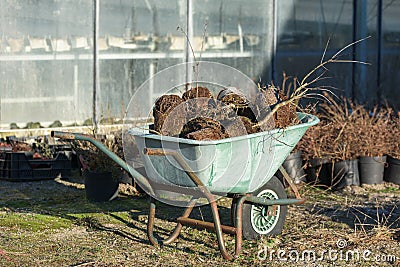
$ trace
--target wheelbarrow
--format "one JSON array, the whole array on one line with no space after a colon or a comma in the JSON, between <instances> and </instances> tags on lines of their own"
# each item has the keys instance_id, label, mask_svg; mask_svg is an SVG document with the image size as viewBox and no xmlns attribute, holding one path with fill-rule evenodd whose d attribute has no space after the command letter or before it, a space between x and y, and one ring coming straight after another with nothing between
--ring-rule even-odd
<instances>
[{"instance_id":1,"label":"wheelbarrow","mask_svg":"<svg viewBox=\"0 0 400 267\"><path fill-rule=\"evenodd\" d=\"M243 239L255 239L262 235L273 235L281 233L287 213L287 205L304 203L305 199L301 197L294 183L287 173L281 166L283 162L290 153L309 127L318 123L319 119L315 116L303 113L298 113L298 117L301 123L282 129L276 129L248 135L212 141L199 141L152 134L146 129L133 128L127 133L135 139L146 171L146 177L126 162L110 151L100 142L91 137L82 134L53 131L50 135L63 139L88 141L98 148L133 176L138 183L150 196L150 205L147 224L147 235L150 242L154 245L163 245L170 244L177 239L183 226L187 226L215 231L220 252L225 259L232 260L240 254ZM155 212L157 199L186 196L184 201L186 208L181 217L176 219L177 224L170 236L163 240L158 240L154 235ZM219 214L216 200L220 196L232 198L231 213L231 225L222 225ZM210 205L212 213L212 222L208 222L190 218L191 210L200 203ZM296 197L288 199L282 183L274 174L280 170ZM228 252L225 245L224 234L235 235L235 250L233 254Z\"/></svg>"}]
</instances>

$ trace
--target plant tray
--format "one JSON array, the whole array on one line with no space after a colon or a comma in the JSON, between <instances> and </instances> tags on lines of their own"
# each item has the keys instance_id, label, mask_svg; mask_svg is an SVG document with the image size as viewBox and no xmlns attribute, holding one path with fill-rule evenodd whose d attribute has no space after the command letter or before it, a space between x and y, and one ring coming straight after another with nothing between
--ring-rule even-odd
<instances>
[{"instance_id":1,"label":"plant tray","mask_svg":"<svg viewBox=\"0 0 400 267\"><path fill-rule=\"evenodd\" d=\"M24 152L2 152L0 158L0 179L11 181L29 181L38 180L53 179L61 176L61 177L65 178L71 175L71 161L63 152L59 152L54 159L32 159Z\"/></svg>"}]
</instances>

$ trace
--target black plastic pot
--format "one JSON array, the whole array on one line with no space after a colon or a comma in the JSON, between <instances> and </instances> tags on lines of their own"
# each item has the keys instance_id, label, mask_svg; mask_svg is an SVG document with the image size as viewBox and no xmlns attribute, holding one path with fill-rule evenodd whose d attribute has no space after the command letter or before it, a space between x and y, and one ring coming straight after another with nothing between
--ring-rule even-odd
<instances>
[{"instance_id":1,"label":"black plastic pot","mask_svg":"<svg viewBox=\"0 0 400 267\"><path fill-rule=\"evenodd\" d=\"M306 170L307 172L307 182L311 184L318 185L330 186L330 174L328 166L329 162L330 162L328 158L315 158L308 161L308 165Z\"/></svg>"},{"instance_id":2,"label":"black plastic pot","mask_svg":"<svg viewBox=\"0 0 400 267\"><path fill-rule=\"evenodd\" d=\"M379 184L383 183L384 172L386 161L386 156L377 156L375 157L360 157L359 160L359 164L360 180L361 184Z\"/></svg>"},{"instance_id":3,"label":"black plastic pot","mask_svg":"<svg viewBox=\"0 0 400 267\"><path fill-rule=\"evenodd\" d=\"M356 159L354 160L348 160L337 162L330 164L331 176L331 187L336 190L341 189L347 186L354 185L358 186L360 183L358 164L358 160Z\"/></svg>"},{"instance_id":4,"label":"black plastic pot","mask_svg":"<svg viewBox=\"0 0 400 267\"><path fill-rule=\"evenodd\" d=\"M118 193L119 181L113 178L111 172L94 172L86 170L83 173L85 187L86 197L88 201L101 202L110 201L117 197Z\"/></svg>"},{"instance_id":5,"label":"black plastic pot","mask_svg":"<svg viewBox=\"0 0 400 267\"><path fill-rule=\"evenodd\" d=\"M388 167L385 169L384 178L385 181L397 184L400 184L400 159L397 159L390 156L388 156L387 159Z\"/></svg>"}]
</instances>

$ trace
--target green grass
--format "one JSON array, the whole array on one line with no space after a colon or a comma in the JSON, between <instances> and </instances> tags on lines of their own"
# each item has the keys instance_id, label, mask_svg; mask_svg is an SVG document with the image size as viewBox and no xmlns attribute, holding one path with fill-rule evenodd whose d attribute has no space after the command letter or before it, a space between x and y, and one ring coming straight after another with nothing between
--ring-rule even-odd
<instances>
[{"instance_id":1,"label":"green grass","mask_svg":"<svg viewBox=\"0 0 400 267\"><path fill-rule=\"evenodd\" d=\"M0 214L0 225L3 227L8 227L14 229L28 230L29 231L35 232L53 229L69 228L73 223L69 220L61 217L32 213L21 213L11 212L7 213Z\"/></svg>"}]
</instances>

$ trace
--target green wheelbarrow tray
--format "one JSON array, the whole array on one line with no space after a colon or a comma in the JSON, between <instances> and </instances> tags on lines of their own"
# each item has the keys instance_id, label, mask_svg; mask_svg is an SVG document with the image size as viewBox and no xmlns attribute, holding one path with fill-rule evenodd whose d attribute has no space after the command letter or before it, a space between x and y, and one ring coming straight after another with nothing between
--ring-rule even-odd
<instances>
[{"instance_id":1,"label":"green wheelbarrow tray","mask_svg":"<svg viewBox=\"0 0 400 267\"><path fill-rule=\"evenodd\" d=\"M133 176L150 196L150 206L147 227L147 235L152 245L169 244L175 241L179 235L183 225L215 231L220 252L225 259L232 260L240 253L243 235L247 233L250 226L262 234L270 232L278 224L282 224L286 216L285 207L291 204L300 204L304 202L291 179L281 165L304 134L308 128L318 123L319 119L315 116L303 113L298 113L298 117L301 123L282 129L276 129L259 133L213 141L198 141L151 134L146 130L132 129L128 132L135 137L146 171L146 177L141 174L107 148L100 142L87 135L53 131L50 135L63 139L88 141L97 147ZM174 192L181 192L180 188L193 189L192 199L188 203L187 207L182 216L177 219L177 225L169 237L163 240L158 240L154 235L154 229L156 202L154 198L160 188ZM220 220L215 195L225 195L232 198L231 214L232 226L222 225ZM207 222L193 219L189 217L199 198L206 198L212 210L213 222ZM296 195L296 199L287 199L285 193L277 192L267 187L276 183L274 174L279 169ZM223 233L235 235L235 247L234 256L227 252L224 241ZM280 186L284 190L279 181Z\"/></svg>"},{"instance_id":2,"label":"green wheelbarrow tray","mask_svg":"<svg viewBox=\"0 0 400 267\"><path fill-rule=\"evenodd\" d=\"M176 151L185 161L185 168L181 167L181 163L177 162L176 155L168 154L163 157L156 157L145 153L140 153L148 177L154 182L173 186L190 187L197 187L197 184L188 178L187 171L190 170L210 192L217 194L241 194L255 191L270 180L279 168L309 127L318 123L318 118L312 115L301 113L297 113L301 123L284 129L277 129L241 136L219 140L201 141L158 135L149 133L148 129L138 128L131 129L128 133L134 136L138 149L142 152L146 149L153 149L167 151Z\"/></svg>"}]
</instances>

